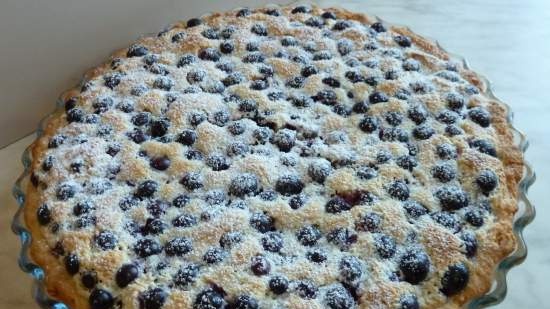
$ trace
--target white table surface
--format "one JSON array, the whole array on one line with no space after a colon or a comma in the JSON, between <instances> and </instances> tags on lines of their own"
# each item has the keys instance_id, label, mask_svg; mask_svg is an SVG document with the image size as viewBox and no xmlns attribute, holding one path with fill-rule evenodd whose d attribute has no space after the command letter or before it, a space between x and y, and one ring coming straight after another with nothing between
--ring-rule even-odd
<instances>
[{"instance_id":1,"label":"white table surface","mask_svg":"<svg viewBox=\"0 0 550 309\"><path fill-rule=\"evenodd\" d=\"M401 0L389 1L347 1L343 6L355 10L363 10L382 17L386 20L408 25L419 33L438 39L448 50L465 56L476 70L490 77L497 95L510 104L515 112L515 124L527 134L531 143L527 158L535 168L538 178L528 195L537 208L537 217L525 232L530 254L525 263L513 269L508 275L509 291L507 298L497 308L514 308L531 309L550 308L550 302L545 301L550 290L550 258L548 253L550 246L550 210L544 202L544 190L550 188L550 166L547 162L550 149L550 110L548 106L550 85L550 2L542 0L515 1L511 0L459 1ZM30 279L17 268L16 259L19 243L17 239L9 230L10 221L16 209L16 204L11 195L11 186L22 169L19 159L23 149L33 140L32 135L0 150L0 238L2 242L0 249L0 309L8 308L37 309L30 296ZM212 5L202 11L198 7L199 1L194 1L193 11L182 13L182 19L210 10ZM159 29L151 28L146 32L153 32ZM134 37L140 33L131 33Z\"/></svg>"}]
</instances>

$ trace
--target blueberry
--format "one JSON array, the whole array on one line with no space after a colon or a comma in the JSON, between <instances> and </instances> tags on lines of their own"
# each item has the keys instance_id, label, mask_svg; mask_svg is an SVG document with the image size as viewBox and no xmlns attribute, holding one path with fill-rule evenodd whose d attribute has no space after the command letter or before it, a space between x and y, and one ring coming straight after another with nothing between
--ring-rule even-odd
<instances>
[{"instance_id":1,"label":"blueberry","mask_svg":"<svg viewBox=\"0 0 550 309\"><path fill-rule=\"evenodd\" d=\"M215 40L219 39L219 35L217 31L215 29L209 28L201 32L201 35L206 38L208 39Z\"/></svg>"},{"instance_id":2,"label":"blueberry","mask_svg":"<svg viewBox=\"0 0 550 309\"><path fill-rule=\"evenodd\" d=\"M189 71L186 76L186 80L191 84L202 82L206 76L206 72L204 70L198 69L193 69Z\"/></svg>"},{"instance_id":3,"label":"blueberry","mask_svg":"<svg viewBox=\"0 0 550 309\"><path fill-rule=\"evenodd\" d=\"M469 271L466 265L462 263L450 265L444 274L441 280L441 286L440 290L443 294L447 296L451 296L456 294L460 292L467 286L469 279Z\"/></svg>"},{"instance_id":4,"label":"blueberry","mask_svg":"<svg viewBox=\"0 0 550 309\"><path fill-rule=\"evenodd\" d=\"M148 124L150 121L150 114L147 112L140 112L136 114L131 118L131 122L135 125L138 126L142 126Z\"/></svg>"},{"instance_id":5,"label":"blueberry","mask_svg":"<svg viewBox=\"0 0 550 309\"><path fill-rule=\"evenodd\" d=\"M134 281L139 275L139 271L138 267L134 264L125 264L120 267L116 273L115 278L115 280L117 284L120 288L124 288Z\"/></svg>"},{"instance_id":6,"label":"blueberry","mask_svg":"<svg viewBox=\"0 0 550 309\"><path fill-rule=\"evenodd\" d=\"M350 82L355 83L361 82L365 80L365 77L360 74L359 72L355 71L346 71L345 74L345 76Z\"/></svg>"},{"instance_id":7,"label":"blueberry","mask_svg":"<svg viewBox=\"0 0 550 309\"><path fill-rule=\"evenodd\" d=\"M289 284L289 280L285 277L278 275L274 275L276 276L271 277L268 282L269 288L274 294L279 295L284 293L288 290Z\"/></svg>"},{"instance_id":8,"label":"blueberry","mask_svg":"<svg viewBox=\"0 0 550 309\"><path fill-rule=\"evenodd\" d=\"M378 176L378 173L376 169L372 167L368 166L362 166L358 168L356 172L357 177L363 180L369 180L374 178Z\"/></svg>"},{"instance_id":9,"label":"blueberry","mask_svg":"<svg viewBox=\"0 0 550 309\"><path fill-rule=\"evenodd\" d=\"M468 206L469 202L469 198L466 192L464 192L461 188L453 186L446 186L438 189L435 193L435 197L438 199L443 210L457 210L462 208Z\"/></svg>"},{"instance_id":10,"label":"blueberry","mask_svg":"<svg viewBox=\"0 0 550 309\"><path fill-rule=\"evenodd\" d=\"M413 105L408 111L408 117L414 122L418 125L423 123L427 118L428 115L426 110L420 105Z\"/></svg>"},{"instance_id":11,"label":"blueberry","mask_svg":"<svg viewBox=\"0 0 550 309\"><path fill-rule=\"evenodd\" d=\"M153 83L153 87L159 89L163 90L168 91L174 86L174 82L171 78L164 76L160 76L156 78Z\"/></svg>"},{"instance_id":12,"label":"blueberry","mask_svg":"<svg viewBox=\"0 0 550 309\"><path fill-rule=\"evenodd\" d=\"M203 176L198 172L189 172L185 174L184 175L180 181L181 184L189 190L195 190L203 187Z\"/></svg>"},{"instance_id":13,"label":"blueberry","mask_svg":"<svg viewBox=\"0 0 550 309\"><path fill-rule=\"evenodd\" d=\"M428 255L424 252L419 250L407 250L404 254L400 259L399 263L399 267L402 273L404 280L414 285L418 284L426 278L429 272L430 267L430 263Z\"/></svg>"},{"instance_id":14,"label":"blueberry","mask_svg":"<svg viewBox=\"0 0 550 309\"><path fill-rule=\"evenodd\" d=\"M405 71L419 71L421 65L419 61L415 59L409 58L410 59L406 59L403 63L402 66Z\"/></svg>"},{"instance_id":15,"label":"blueberry","mask_svg":"<svg viewBox=\"0 0 550 309\"><path fill-rule=\"evenodd\" d=\"M284 152L288 152L291 150L295 143L296 137L296 132L292 130L286 129L282 129L278 131L277 131L273 137L273 143L278 147L280 151Z\"/></svg>"},{"instance_id":16,"label":"blueberry","mask_svg":"<svg viewBox=\"0 0 550 309\"><path fill-rule=\"evenodd\" d=\"M303 77L311 77L309 76L314 75L318 73L320 73L319 72L315 66L311 65L308 65L304 67L301 72Z\"/></svg>"},{"instance_id":17,"label":"blueberry","mask_svg":"<svg viewBox=\"0 0 550 309\"><path fill-rule=\"evenodd\" d=\"M250 82L250 89L259 91L267 89L269 86L269 84L267 80L263 79L258 79L260 80L255 80Z\"/></svg>"},{"instance_id":18,"label":"blueberry","mask_svg":"<svg viewBox=\"0 0 550 309\"><path fill-rule=\"evenodd\" d=\"M287 80L286 84L288 87L295 88L299 88L303 87L303 86L305 79L304 77L300 76L296 76Z\"/></svg>"},{"instance_id":19,"label":"blueberry","mask_svg":"<svg viewBox=\"0 0 550 309\"><path fill-rule=\"evenodd\" d=\"M135 192L136 197L141 198L145 198L152 197L159 188L159 187L158 183L152 180L146 180L139 184Z\"/></svg>"},{"instance_id":20,"label":"blueberry","mask_svg":"<svg viewBox=\"0 0 550 309\"><path fill-rule=\"evenodd\" d=\"M326 237L328 242L338 247L342 251L348 250L351 245L357 241L357 234L354 233L346 228L336 228L329 232Z\"/></svg>"},{"instance_id":21,"label":"blueberry","mask_svg":"<svg viewBox=\"0 0 550 309\"><path fill-rule=\"evenodd\" d=\"M470 224L475 227L481 227L484 223L483 213L481 211L474 209L472 209L465 212L464 216L466 221Z\"/></svg>"},{"instance_id":22,"label":"blueberry","mask_svg":"<svg viewBox=\"0 0 550 309\"><path fill-rule=\"evenodd\" d=\"M412 44L412 42L410 38L406 36L400 35L398 35L394 37L394 40L399 46L404 47L410 47Z\"/></svg>"},{"instance_id":23,"label":"blueberry","mask_svg":"<svg viewBox=\"0 0 550 309\"><path fill-rule=\"evenodd\" d=\"M189 146L193 145L197 139L197 135L194 130L189 129L185 129L177 136L176 141L184 145Z\"/></svg>"},{"instance_id":24,"label":"blueberry","mask_svg":"<svg viewBox=\"0 0 550 309\"><path fill-rule=\"evenodd\" d=\"M350 53L353 49L353 42L347 39L339 39L337 43L337 49L342 57Z\"/></svg>"},{"instance_id":25,"label":"blueberry","mask_svg":"<svg viewBox=\"0 0 550 309\"><path fill-rule=\"evenodd\" d=\"M486 140L480 139L476 139L469 142L470 147L478 151L478 152L486 154L495 157L497 156L497 154L495 146L490 142Z\"/></svg>"},{"instance_id":26,"label":"blueberry","mask_svg":"<svg viewBox=\"0 0 550 309\"><path fill-rule=\"evenodd\" d=\"M342 212L343 211L347 211L351 209L352 205L350 204L344 199L338 196L331 198L325 205L325 211L329 213L333 213L333 214Z\"/></svg>"},{"instance_id":27,"label":"blueberry","mask_svg":"<svg viewBox=\"0 0 550 309\"><path fill-rule=\"evenodd\" d=\"M114 303L114 299L112 295L108 291L101 289L95 289L90 293L89 300L89 304L91 309L110 309L113 307Z\"/></svg>"},{"instance_id":28,"label":"blueberry","mask_svg":"<svg viewBox=\"0 0 550 309\"><path fill-rule=\"evenodd\" d=\"M404 169L412 172L413 169L418 165L418 161L415 158L415 157L407 155L402 156L398 157L397 157L395 161L398 166Z\"/></svg>"},{"instance_id":29,"label":"blueberry","mask_svg":"<svg viewBox=\"0 0 550 309\"><path fill-rule=\"evenodd\" d=\"M164 250L167 256L182 256L192 251L193 249L192 242L188 238L182 237L178 237L180 238L175 238L167 242L164 247Z\"/></svg>"},{"instance_id":30,"label":"blueberry","mask_svg":"<svg viewBox=\"0 0 550 309\"><path fill-rule=\"evenodd\" d=\"M322 28L324 24L324 20L316 16L313 16L304 21L304 24L311 27Z\"/></svg>"},{"instance_id":31,"label":"blueberry","mask_svg":"<svg viewBox=\"0 0 550 309\"><path fill-rule=\"evenodd\" d=\"M209 121L213 124L218 125L216 126L222 127L230 120L230 116L228 112L224 110L213 112L209 118Z\"/></svg>"},{"instance_id":32,"label":"blueberry","mask_svg":"<svg viewBox=\"0 0 550 309\"><path fill-rule=\"evenodd\" d=\"M263 213L253 213L250 218L250 225L255 228L255 229L261 233L264 233L275 230L274 222L273 218Z\"/></svg>"},{"instance_id":33,"label":"blueberry","mask_svg":"<svg viewBox=\"0 0 550 309\"><path fill-rule=\"evenodd\" d=\"M462 129L454 125L449 125L445 127L445 133L449 136L455 136L463 134L464 132Z\"/></svg>"},{"instance_id":34,"label":"blueberry","mask_svg":"<svg viewBox=\"0 0 550 309\"><path fill-rule=\"evenodd\" d=\"M408 199L409 197L409 189L407 185L404 181L399 180L393 182L387 187L387 191L390 196L395 199L403 201Z\"/></svg>"},{"instance_id":35,"label":"blueberry","mask_svg":"<svg viewBox=\"0 0 550 309\"><path fill-rule=\"evenodd\" d=\"M162 308L168 297L168 293L161 288L151 288L139 294L138 298L139 304L140 309L158 309Z\"/></svg>"},{"instance_id":36,"label":"blueberry","mask_svg":"<svg viewBox=\"0 0 550 309\"><path fill-rule=\"evenodd\" d=\"M211 48L203 48L205 49L201 49L198 53L198 57L203 60L216 62L217 61L221 58L221 54L220 53L217 49Z\"/></svg>"},{"instance_id":37,"label":"blueberry","mask_svg":"<svg viewBox=\"0 0 550 309\"><path fill-rule=\"evenodd\" d=\"M267 36L267 28L264 26L260 24L255 24L251 27L250 31L255 34L259 36Z\"/></svg>"},{"instance_id":38,"label":"blueberry","mask_svg":"<svg viewBox=\"0 0 550 309\"><path fill-rule=\"evenodd\" d=\"M465 100L464 97L459 94L454 92L450 92L445 95L445 99L447 103L447 106L451 109L457 111L461 110L465 104Z\"/></svg>"},{"instance_id":39,"label":"blueberry","mask_svg":"<svg viewBox=\"0 0 550 309\"><path fill-rule=\"evenodd\" d=\"M51 217L51 212L49 208L46 204L42 204L36 211L37 219L40 225L46 225L50 223L52 218Z\"/></svg>"},{"instance_id":40,"label":"blueberry","mask_svg":"<svg viewBox=\"0 0 550 309\"><path fill-rule=\"evenodd\" d=\"M71 275L74 275L79 272L80 264L80 262L77 255L72 253L65 256L64 261L66 271Z\"/></svg>"},{"instance_id":41,"label":"blueberry","mask_svg":"<svg viewBox=\"0 0 550 309\"><path fill-rule=\"evenodd\" d=\"M378 129L379 123L377 118L373 116L365 116L359 123L359 127L362 131L367 133L371 133Z\"/></svg>"},{"instance_id":42,"label":"blueberry","mask_svg":"<svg viewBox=\"0 0 550 309\"><path fill-rule=\"evenodd\" d=\"M265 57L262 53L258 52L251 52L242 57L242 62L247 63L261 63L265 61Z\"/></svg>"},{"instance_id":43,"label":"blueberry","mask_svg":"<svg viewBox=\"0 0 550 309\"><path fill-rule=\"evenodd\" d=\"M76 189L74 185L65 183L60 185L59 185L56 190L56 195L57 199L61 201L65 201L75 196L76 192Z\"/></svg>"},{"instance_id":44,"label":"blueberry","mask_svg":"<svg viewBox=\"0 0 550 309\"><path fill-rule=\"evenodd\" d=\"M295 288L296 288L297 293L301 298L308 299L313 299L317 297L318 293L318 287L314 285L311 281L305 280L303 280L298 282Z\"/></svg>"},{"instance_id":45,"label":"blueberry","mask_svg":"<svg viewBox=\"0 0 550 309\"><path fill-rule=\"evenodd\" d=\"M419 309L420 307L416 295L412 294L406 294L402 296L401 297L399 301L399 309Z\"/></svg>"},{"instance_id":46,"label":"blueberry","mask_svg":"<svg viewBox=\"0 0 550 309\"><path fill-rule=\"evenodd\" d=\"M437 179L442 183L446 183L452 180L456 177L456 171L454 167L449 164L448 164L442 163L444 164L439 164L434 166L432 169L432 176Z\"/></svg>"},{"instance_id":47,"label":"blueberry","mask_svg":"<svg viewBox=\"0 0 550 309\"><path fill-rule=\"evenodd\" d=\"M196 27L197 26L202 24L202 20L198 18L192 18L188 20L186 24L188 28Z\"/></svg>"},{"instance_id":48,"label":"blueberry","mask_svg":"<svg viewBox=\"0 0 550 309\"><path fill-rule=\"evenodd\" d=\"M347 309L355 307L355 302L352 296L348 290L341 286L337 286L329 289L326 293L324 300L329 309Z\"/></svg>"},{"instance_id":49,"label":"blueberry","mask_svg":"<svg viewBox=\"0 0 550 309\"><path fill-rule=\"evenodd\" d=\"M86 272L82 274L81 281L82 285L88 289L93 289L96 285L98 281L97 276L98 275L94 272Z\"/></svg>"},{"instance_id":50,"label":"blueberry","mask_svg":"<svg viewBox=\"0 0 550 309\"><path fill-rule=\"evenodd\" d=\"M336 104L337 98L338 100L337 95L333 90L327 89L326 90L322 90L312 97L312 99L323 104L328 105L332 105Z\"/></svg>"},{"instance_id":51,"label":"blueberry","mask_svg":"<svg viewBox=\"0 0 550 309\"><path fill-rule=\"evenodd\" d=\"M275 185L275 189L280 193L284 195L290 195L302 193L301 192L304 187L304 184L297 175L286 174L286 175L280 176Z\"/></svg>"},{"instance_id":52,"label":"blueberry","mask_svg":"<svg viewBox=\"0 0 550 309\"><path fill-rule=\"evenodd\" d=\"M307 246L314 246L317 242L322 236L320 231L316 226L312 225L308 225L301 228L296 232L296 236L298 240L302 245Z\"/></svg>"},{"instance_id":53,"label":"blueberry","mask_svg":"<svg viewBox=\"0 0 550 309\"><path fill-rule=\"evenodd\" d=\"M340 87L341 84L340 83L338 80L332 77L327 77L322 79L322 83L334 88L336 88Z\"/></svg>"},{"instance_id":54,"label":"blueberry","mask_svg":"<svg viewBox=\"0 0 550 309\"><path fill-rule=\"evenodd\" d=\"M199 267L194 264L190 264L186 266L179 269L174 276L173 279L174 284L179 287L184 287L195 282L199 272Z\"/></svg>"},{"instance_id":55,"label":"blueberry","mask_svg":"<svg viewBox=\"0 0 550 309\"><path fill-rule=\"evenodd\" d=\"M326 160L316 160L318 161L313 161L308 167L308 175L315 181L322 184L332 171L331 163Z\"/></svg>"},{"instance_id":56,"label":"blueberry","mask_svg":"<svg viewBox=\"0 0 550 309\"><path fill-rule=\"evenodd\" d=\"M161 234L164 230L166 228L166 224L161 220L157 218L148 218L145 225L142 231L146 234L150 234L154 235Z\"/></svg>"},{"instance_id":57,"label":"blueberry","mask_svg":"<svg viewBox=\"0 0 550 309\"><path fill-rule=\"evenodd\" d=\"M332 29L335 30L339 31L344 30L352 26L351 22L350 22L346 20L340 20L335 23L334 24Z\"/></svg>"},{"instance_id":58,"label":"blueberry","mask_svg":"<svg viewBox=\"0 0 550 309\"><path fill-rule=\"evenodd\" d=\"M203 256L203 261L208 264L215 264L221 262L226 257L226 253L223 249L215 247L212 247L207 250Z\"/></svg>"},{"instance_id":59,"label":"blueberry","mask_svg":"<svg viewBox=\"0 0 550 309\"><path fill-rule=\"evenodd\" d=\"M456 233L460 231L461 227L460 223L454 214L445 211L441 211L441 212L432 213L431 218L437 223L446 228L450 230L451 232Z\"/></svg>"},{"instance_id":60,"label":"blueberry","mask_svg":"<svg viewBox=\"0 0 550 309\"><path fill-rule=\"evenodd\" d=\"M220 154L214 153L207 157L205 162L207 166L211 167L213 171L219 171L226 170L230 167L230 163L228 159L224 156Z\"/></svg>"},{"instance_id":61,"label":"blueberry","mask_svg":"<svg viewBox=\"0 0 550 309\"><path fill-rule=\"evenodd\" d=\"M382 219L380 215L376 213L372 212L368 212L359 219L355 224L355 228L357 231L361 231L376 232L378 231L381 224Z\"/></svg>"},{"instance_id":62,"label":"blueberry","mask_svg":"<svg viewBox=\"0 0 550 309\"><path fill-rule=\"evenodd\" d=\"M385 93L376 91L369 95L369 102L372 104L380 103L384 102L388 102L389 100L388 96Z\"/></svg>"},{"instance_id":63,"label":"blueberry","mask_svg":"<svg viewBox=\"0 0 550 309\"><path fill-rule=\"evenodd\" d=\"M332 107L332 111L337 114L343 117L347 117L351 115L352 113L352 108L348 106L341 104L337 104Z\"/></svg>"},{"instance_id":64,"label":"blueberry","mask_svg":"<svg viewBox=\"0 0 550 309\"><path fill-rule=\"evenodd\" d=\"M370 28L380 33L381 32L386 32L387 30L385 26L380 22L376 22L372 24L371 24Z\"/></svg>"},{"instance_id":65,"label":"blueberry","mask_svg":"<svg viewBox=\"0 0 550 309\"><path fill-rule=\"evenodd\" d=\"M260 308L260 307L257 300L250 296L245 294L238 296L231 305L231 308L238 309L256 309Z\"/></svg>"},{"instance_id":66,"label":"blueberry","mask_svg":"<svg viewBox=\"0 0 550 309\"><path fill-rule=\"evenodd\" d=\"M463 240L465 251L466 256L470 258L476 255L478 246L478 243L475 234L471 232L466 232L461 235L461 239Z\"/></svg>"},{"instance_id":67,"label":"blueberry","mask_svg":"<svg viewBox=\"0 0 550 309\"><path fill-rule=\"evenodd\" d=\"M485 169L487 170L482 170L478 175L475 180L476 183L483 193L487 194L494 190L498 185L498 176L491 170Z\"/></svg>"},{"instance_id":68,"label":"blueberry","mask_svg":"<svg viewBox=\"0 0 550 309\"><path fill-rule=\"evenodd\" d=\"M82 109L78 108L73 108L75 109L68 110L66 114L67 114L67 120L69 123L78 122L82 122L84 118L85 114L85 113Z\"/></svg>"},{"instance_id":69,"label":"blueberry","mask_svg":"<svg viewBox=\"0 0 550 309\"><path fill-rule=\"evenodd\" d=\"M459 115L456 113L452 111L448 110L442 110L436 117L436 119L440 122L446 124L451 124L455 123L458 119Z\"/></svg>"},{"instance_id":70,"label":"blueberry","mask_svg":"<svg viewBox=\"0 0 550 309\"><path fill-rule=\"evenodd\" d=\"M170 166L171 160L166 157L155 157L157 158L152 158L150 162L150 166L155 169L162 171L166 170Z\"/></svg>"},{"instance_id":71,"label":"blueberry","mask_svg":"<svg viewBox=\"0 0 550 309\"><path fill-rule=\"evenodd\" d=\"M322 18L327 19L334 19L332 20L336 19L336 16L334 12L328 11L326 11L321 14L321 16Z\"/></svg>"},{"instance_id":72,"label":"blueberry","mask_svg":"<svg viewBox=\"0 0 550 309\"><path fill-rule=\"evenodd\" d=\"M98 247L99 247L103 250L111 250L115 248L118 242L118 239L112 232L108 231L102 231L94 237L94 241Z\"/></svg>"},{"instance_id":73,"label":"blueberry","mask_svg":"<svg viewBox=\"0 0 550 309\"><path fill-rule=\"evenodd\" d=\"M257 255L257 256L252 257L251 262L251 266L250 266L252 273L256 275L257 276L267 275L270 271L271 270L271 266L269 262L265 257L261 255Z\"/></svg>"},{"instance_id":74,"label":"blueberry","mask_svg":"<svg viewBox=\"0 0 550 309\"><path fill-rule=\"evenodd\" d=\"M182 41L186 38L186 34L183 32L178 32L172 36L171 40L173 43L177 43L184 42Z\"/></svg>"},{"instance_id":75,"label":"blueberry","mask_svg":"<svg viewBox=\"0 0 550 309\"><path fill-rule=\"evenodd\" d=\"M190 227L196 225L198 221L196 217L190 214L182 214L172 220L172 225L175 227L185 227L183 228Z\"/></svg>"},{"instance_id":76,"label":"blueberry","mask_svg":"<svg viewBox=\"0 0 550 309\"><path fill-rule=\"evenodd\" d=\"M128 49L127 53L127 57L138 57L146 55L149 52L147 48L141 45L137 44L132 44Z\"/></svg>"},{"instance_id":77,"label":"blueberry","mask_svg":"<svg viewBox=\"0 0 550 309\"><path fill-rule=\"evenodd\" d=\"M402 205L404 209L409 216L410 217L414 219L416 219L421 216L427 214L428 212L427 208L418 202L413 200L406 200L408 201L404 201Z\"/></svg>"},{"instance_id":78,"label":"blueberry","mask_svg":"<svg viewBox=\"0 0 550 309\"><path fill-rule=\"evenodd\" d=\"M227 304L222 293L213 289L209 288L198 293L194 301L193 305L193 309L221 309L226 308Z\"/></svg>"},{"instance_id":79,"label":"blueberry","mask_svg":"<svg viewBox=\"0 0 550 309\"><path fill-rule=\"evenodd\" d=\"M227 250L232 248L243 240L243 235L239 232L225 232L220 238L219 243L221 247Z\"/></svg>"},{"instance_id":80,"label":"blueberry","mask_svg":"<svg viewBox=\"0 0 550 309\"><path fill-rule=\"evenodd\" d=\"M293 95L287 99L294 105L294 106L302 108L304 107L308 107L312 105L313 105L313 101L309 96L303 95L299 94L301 95Z\"/></svg>"},{"instance_id":81,"label":"blueberry","mask_svg":"<svg viewBox=\"0 0 550 309\"><path fill-rule=\"evenodd\" d=\"M394 239L388 235L380 234L375 237L375 246L378 253L381 258L386 259L390 258L394 256L396 251L396 244Z\"/></svg>"},{"instance_id":82,"label":"blueberry","mask_svg":"<svg viewBox=\"0 0 550 309\"><path fill-rule=\"evenodd\" d=\"M436 151L436 152L439 157L440 158L444 160L448 160L457 158L457 153L456 149L453 145L444 143L446 144L441 144L437 146Z\"/></svg>"},{"instance_id":83,"label":"blueberry","mask_svg":"<svg viewBox=\"0 0 550 309\"><path fill-rule=\"evenodd\" d=\"M355 282L360 279L363 274L362 267L361 263L357 257L353 256L344 256L339 263L339 272L343 282L350 283Z\"/></svg>"},{"instance_id":84,"label":"blueberry","mask_svg":"<svg viewBox=\"0 0 550 309\"><path fill-rule=\"evenodd\" d=\"M148 238L144 238L137 241L133 248L134 252L141 258L145 258L150 256L159 254L162 250L161 246L156 240Z\"/></svg>"},{"instance_id":85,"label":"blueberry","mask_svg":"<svg viewBox=\"0 0 550 309\"><path fill-rule=\"evenodd\" d=\"M413 136L417 139L420 140L424 140L428 139L435 134L435 130L430 126L426 124L423 124L416 126L412 131Z\"/></svg>"}]
</instances>

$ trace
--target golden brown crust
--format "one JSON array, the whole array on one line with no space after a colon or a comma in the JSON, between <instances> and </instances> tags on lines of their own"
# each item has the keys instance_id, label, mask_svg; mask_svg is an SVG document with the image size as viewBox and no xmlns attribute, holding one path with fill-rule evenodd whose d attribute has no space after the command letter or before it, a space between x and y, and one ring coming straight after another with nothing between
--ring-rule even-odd
<instances>
[{"instance_id":1,"label":"golden brown crust","mask_svg":"<svg viewBox=\"0 0 550 309\"><path fill-rule=\"evenodd\" d=\"M454 244L450 233L433 224L426 226L421 232L421 237L428 250L433 263L440 275L426 283L423 288L435 292L424 295L433 295L420 300L422 308L459 308L471 300L484 294L490 289L493 278L492 271L500 261L515 249L517 240L513 237L512 224L514 215L517 210L518 185L523 173L523 157L514 140L506 109L500 102L490 97L484 80L473 71L462 68L459 74L481 90L480 98L487 101L487 105L492 117L491 125L494 129L495 146L498 150L498 159L481 158L480 154L470 149L464 141L453 140L462 156L458 163L464 172L473 175L485 165L495 168L504 189L499 189L497 194L491 196L495 221L478 236L479 248L475 259L453 258L445 257L438 260L437 256L450 247L436 247L443 243L457 248L451 252L458 254L461 244ZM44 230L36 220L36 212L42 201L39 190L29 183L25 208L25 221L33 237L31 252L33 260L45 269L47 290L52 297L60 300L75 309L89 309L87 294L65 270L64 266L51 252L50 247L45 240ZM469 283L464 290L448 299L439 293L439 279L449 260L463 260L470 271ZM361 308L384 308L394 306L403 289L398 283L386 282L367 290L361 299ZM38 170L49 141L66 122L64 112L58 112L47 120L42 136L32 144L32 170ZM433 65L430 56L442 60L454 59L435 44L402 27L392 27L391 30L410 38L417 47L424 52L412 56L427 66ZM253 287L256 283L245 278L234 278L228 269L221 268L218 272L211 274L215 281L224 276L228 284L239 282L245 290L260 290L265 287ZM344 169L328 181L328 186L333 188L336 192L340 190L349 191L359 185L353 182ZM190 308L192 304L192 297L187 291L171 294L165 308ZM369 25L375 20L367 15L351 12L337 8L329 8L341 19L354 20ZM86 80L91 80L100 76L109 70L109 62L87 73ZM316 215L312 206L312 211L289 221L314 220L326 220ZM294 296L288 302L295 308L311 308L311 304L306 303L301 299ZM213 14L203 19L208 23L229 17L236 12ZM393 208L389 206L380 210L397 222L404 219L402 214L391 212ZM129 172L131 176L146 175L146 171L140 170L139 163ZM155 46L155 38L144 38L139 41L161 50L162 46ZM247 167L258 173L270 173L259 164ZM63 100L79 94L80 90L76 88L64 94ZM189 48L185 51L196 52L199 48L209 46L198 40L195 51ZM389 169L386 173L400 177L402 171ZM395 230L391 235L397 239L404 239L406 235L401 235ZM125 49L114 54L112 58L124 57ZM286 66L288 76L293 76L296 69ZM449 233L449 240L434 241L433 237L444 237ZM179 171L189 170L188 163L182 162ZM172 30L185 27L182 22L173 26ZM390 93L396 90L388 83L386 92ZM333 127L338 128L341 124L335 118ZM340 224L336 221L327 223L328 227ZM287 7L282 10L287 14L292 9ZM106 270L105 276L112 276L113 273ZM322 9L314 7L314 12L319 13ZM217 133L205 131L206 136ZM467 132L471 129L466 125L463 129ZM177 150L164 149L166 153ZM417 199L421 201L423 197L418 195ZM114 255L113 260L120 259ZM211 147L206 144L202 147ZM395 110L400 108L397 104Z\"/></svg>"}]
</instances>

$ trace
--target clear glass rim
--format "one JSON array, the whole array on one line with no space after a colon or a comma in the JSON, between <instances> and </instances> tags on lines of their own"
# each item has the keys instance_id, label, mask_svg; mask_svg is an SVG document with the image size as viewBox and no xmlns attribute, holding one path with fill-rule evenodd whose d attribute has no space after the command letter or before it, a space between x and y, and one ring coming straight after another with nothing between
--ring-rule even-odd
<instances>
[{"instance_id":1,"label":"clear glass rim","mask_svg":"<svg viewBox=\"0 0 550 309\"><path fill-rule=\"evenodd\" d=\"M507 292L507 282L506 275L511 268L520 264L526 259L528 250L523 234L524 228L535 218L535 208L527 197L528 189L534 182L536 178L534 171L530 164L524 160L524 165L522 178L519 183L518 209L513 222L513 232L517 242L515 250L509 255L500 261L495 270L490 291L466 304L464 308L473 309L484 308L498 304L504 300ZM70 309L66 304L49 296L46 290L44 278L45 274L43 269L33 261L30 255L31 234L25 224L24 218L25 188L29 180L32 159L31 154L31 145L25 149L22 155L23 172L17 180L11 192L18 203L18 209L13 219L11 229L21 240L21 248L19 252L18 263L22 271L32 276L33 280L32 291L33 296L40 307L44 309ZM513 115L510 106L495 96L490 81L484 76L476 72L480 76L487 86L486 95L490 98L505 106L508 115L507 120L513 132L517 147L525 154L529 144L526 135L513 125ZM36 132L36 138L40 138L49 119L63 108L64 91L58 98L56 104L56 110L42 119ZM463 57L449 52L442 48L438 41L425 36L421 36L436 44L440 48L450 55L451 59L462 63L466 69L471 69L468 63ZM375 18L386 25L403 27L393 23L389 23L376 16ZM310 1L295 1L288 4L310 4L315 3ZM76 87L81 87L86 80L87 72ZM273 6L278 7L283 5L272 4L266 6ZM170 29L170 25L163 29ZM411 31L409 27L404 27Z\"/></svg>"}]
</instances>

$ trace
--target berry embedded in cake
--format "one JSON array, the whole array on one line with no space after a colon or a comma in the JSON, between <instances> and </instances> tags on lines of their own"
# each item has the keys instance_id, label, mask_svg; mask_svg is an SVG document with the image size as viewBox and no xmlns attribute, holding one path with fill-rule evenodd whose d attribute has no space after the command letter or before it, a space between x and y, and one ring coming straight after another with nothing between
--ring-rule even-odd
<instances>
[{"instance_id":1,"label":"berry embedded in cake","mask_svg":"<svg viewBox=\"0 0 550 309\"><path fill-rule=\"evenodd\" d=\"M147 37L114 54L110 61L90 72L81 86L64 93L65 108L48 118L42 136L32 145L32 181L27 189L26 222L32 233L32 258L45 269L48 292L74 309L269 308L458 308L489 290L495 266L516 247L512 229L523 162L520 150L515 146L505 107L488 93L484 80L434 44L405 28L384 24L368 16L339 9L308 6L239 9L178 23L154 37Z\"/></svg>"}]
</instances>

